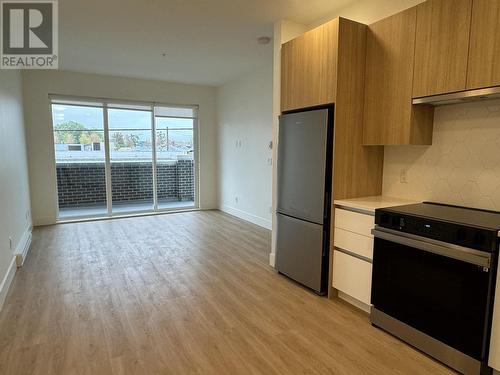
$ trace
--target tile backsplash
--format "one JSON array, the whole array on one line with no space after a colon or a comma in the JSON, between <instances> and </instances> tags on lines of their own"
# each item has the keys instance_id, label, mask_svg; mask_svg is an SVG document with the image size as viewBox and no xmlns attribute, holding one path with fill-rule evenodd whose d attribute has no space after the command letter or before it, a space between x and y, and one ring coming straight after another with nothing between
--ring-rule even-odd
<instances>
[{"instance_id":1,"label":"tile backsplash","mask_svg":"<svg viewBox=\"0 0 500 375\"><path fill-rule=\"evenodd\" d=\"M383 195L420 200L427 200L500 211L500 100L487 100L475 102L437 107L435 112L433 142L432 146L385 146L383 186Z\"/></svg>"}]
</instances>

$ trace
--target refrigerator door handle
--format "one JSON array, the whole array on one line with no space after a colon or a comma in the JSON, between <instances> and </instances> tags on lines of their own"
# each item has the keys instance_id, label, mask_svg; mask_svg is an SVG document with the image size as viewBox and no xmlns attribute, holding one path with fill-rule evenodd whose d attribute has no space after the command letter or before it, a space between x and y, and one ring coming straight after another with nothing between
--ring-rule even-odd
<instances>
[{"instance_id":1,"label":"refrigerator door handle","mask_svg":"<svg viewBox=\"0 0 500 375\"><path fill-rule=\"evenodd\" d=\"M323 214L324 220L327 220L329 215L328 216L329 210L330 201L329 196L330 196L328 191L325 191L324 205Z\"/></svg>"}]
</instances>

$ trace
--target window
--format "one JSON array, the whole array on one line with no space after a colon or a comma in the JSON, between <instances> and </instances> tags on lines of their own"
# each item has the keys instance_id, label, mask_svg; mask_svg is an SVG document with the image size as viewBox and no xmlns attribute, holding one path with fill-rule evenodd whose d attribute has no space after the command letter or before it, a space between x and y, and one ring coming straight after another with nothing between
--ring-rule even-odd
<instances>
[{"instance_id":1,"label":"window","mask_svg":"<svg viewBox=\"0 0 500 375\"><path fill-rule=\"evenodd\" d=\"M117 103L109 101L74 101L64 98L52 98L52 108L59 209L59 217L63 219L78 217L111 216L118 213L141 212L197 207L197 160L196 156L197 108L137 103Z\"/></svg>"}]
</instances>

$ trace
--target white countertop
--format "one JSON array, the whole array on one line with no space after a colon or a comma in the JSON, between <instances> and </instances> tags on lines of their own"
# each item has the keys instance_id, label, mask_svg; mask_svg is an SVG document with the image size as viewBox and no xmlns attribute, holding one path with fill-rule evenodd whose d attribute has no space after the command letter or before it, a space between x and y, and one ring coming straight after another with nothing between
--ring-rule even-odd
<instances>
[{"instance_id":1,"label":"white countertop","mask_svg":"<svg viewBox=\"0 0 500 375\"><path fill-rule=\"evenodd\" d=\"M382 196L371 196L369 197L364 197L348 199L344 199L334 200L335 205L372 212L379 208L411 204L420 203L422 202L392 197Z\"/></svg>"}]
</instances>

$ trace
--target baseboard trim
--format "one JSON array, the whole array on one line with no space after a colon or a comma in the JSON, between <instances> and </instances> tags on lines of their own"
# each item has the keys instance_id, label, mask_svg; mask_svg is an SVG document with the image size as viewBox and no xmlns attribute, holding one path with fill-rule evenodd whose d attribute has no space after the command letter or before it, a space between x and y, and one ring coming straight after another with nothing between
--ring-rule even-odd
<instances>
[{"instance_id":1,"label":"baseboard trim","mask_svg":"<svg viewBox=\"0 0 500 375\"><path fill-rule=\"evenodd\" d=\"M16 255L16 263L17 267L22 267L26 259L31 245L32 237L32 228L30 227L25 230L16 250L15 257Z\"/></svg>"},{"instance_id":2,"label":"baseboard trim","mask_svg":"<svg viewBox=\"0 0 500 375\"><path fill-rule=\"evenodd\" d=\"M13 257L9 266L7 272L0 285L0 311L3 309L4 303L8 292L17 269L16 264L16 259L17 258Z\"/></svg>"},{"instance_id":3,"label":"baseboard trim","mask_svg":"<svg viewBox=\"0 0 500 375\"><path fill-rule=\"evenodd\" d=\"M275 258L276 254L272 252L269 255L269 263L271 267L275 268Z\"/></svg>"},{"instance_id":4,"label":"baseboard trim","mask_svg":"<svg viewBox=\"0 0 500 375\"><path fill-rule=\"evenodd\" d=\"M57 223L57 219L54 217L42 217L38 218L33 218L33 226L37 227L40 226L44 226L53 225Z\"/></svg>"},{"instance_id":5,"label":"baseboard trim","mask_svg":"<svg viewBox=\"0 0 500 375\"><path fill-rule=\"evenodd\" d=\"M272 229L272 221L255 215L239 209L226 205L221 205L219 209L224 212L250 222L257 225L270 230Z\"/></svg>"},{"instance_id":6,"label":"baseboard trim","mask_svg":"<svg viewBox=\"0 0 500 375\"><path fill-rule=\"evenodd\" d=\"M339 298L350 304L363 311L369 314L370 314L371 309L371 305L368 305L347 294L340 291L338 291L338 298Z\"/></svg>"}]
</instances>

